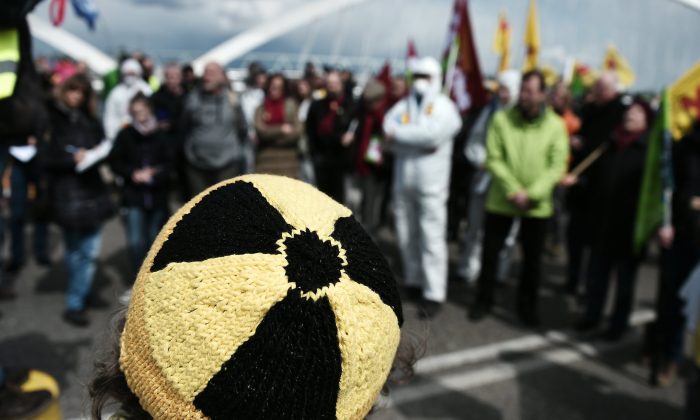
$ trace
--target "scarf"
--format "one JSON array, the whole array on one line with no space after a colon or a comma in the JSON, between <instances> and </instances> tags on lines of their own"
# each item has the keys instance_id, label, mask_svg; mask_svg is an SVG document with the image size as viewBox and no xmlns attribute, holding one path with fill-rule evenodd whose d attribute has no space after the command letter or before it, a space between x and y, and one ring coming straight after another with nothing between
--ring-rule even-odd
<instances>
[{"instance_id":1,"label":"scarf","mask_svg":"<svg viewBox=\"0 0 700 420\"><path fill-rule=\"evenodd\" d=\"M621 151L625 149L630 145L637 141L644 133L644 131L632 132L628 131L621 127L618 127L614 133L614 146L617 151Z\"/></svg>"},{"instance_id":2,"label":"scarf","mask_svg":"<svg viewBox=\"0 0 700 420\"><path fill-rule=\"evenodd\" d=\"M263 118L265 123L273 125L282 125L285 121L285 98L281 97L277 99L273 99L268 97L264 101L264 114Z\"/></svg>"}]
</instances>

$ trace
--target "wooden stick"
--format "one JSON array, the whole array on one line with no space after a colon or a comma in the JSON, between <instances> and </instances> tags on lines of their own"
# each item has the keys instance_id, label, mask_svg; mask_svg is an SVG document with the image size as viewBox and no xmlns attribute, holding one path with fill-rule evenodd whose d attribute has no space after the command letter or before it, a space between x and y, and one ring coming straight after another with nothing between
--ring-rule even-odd
<instances>
[{"instance_id":1,"label":"wooden stick","mask_svg":"<svg viewBox=\"0 0 700 420\"><path fill-rule=\"evenodd\" d=\"M599 146L592 152L580 163L570 172L570 175L579 176L598 159L602 156L603 153L607 150L608 146L608 142L604 142Z\"/></svg>"}]
</instances>

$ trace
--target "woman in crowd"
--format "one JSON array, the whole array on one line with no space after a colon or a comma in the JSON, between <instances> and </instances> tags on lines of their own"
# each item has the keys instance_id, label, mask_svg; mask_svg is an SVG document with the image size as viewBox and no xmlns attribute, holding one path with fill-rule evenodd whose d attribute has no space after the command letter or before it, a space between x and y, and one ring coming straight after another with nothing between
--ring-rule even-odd
<instances>
[{"instance_id":1,"label":"woman in crowd","mask_svg":"<svg viewBox=\"0 0 700 420\"><path fill-rule=\"evenodd\" d=\"M634 226L645 159L647 141L652 113L648 103L636 98L624 115L622 125L615 130L605 155L601 157L593 189L596 193L593 203L594 218L597 222L593 234L590 270L586 293L586 305L584 317L576 326L579 331L587 331L596 328L601 321L612 271L616 272L616 293L613 312L608 327L603 337L611 341L621 338L628 328L638 268L642 252L633 248Z\"/></svg>"},{"instance_id":2,"label":"woman in crowd","mask_svg":"<svg viewBox=\"0 0 700 420\"><path fill-rule=\"evenodd\" d=\"M298 109L295 101L287 96L287 82L281 74L274 74L268 80L265 91L265 98L262 105L257 109L255 116L255 126L258 143L256 163L256 172L281 175L295 178L299 177L299 152L298 143L301 132L301 126L298 116Z\"/></svg>"},{"instance_id":3,"label":"woman in crowd","mask_svg":"<svg viewBox=\"0 0 700 420\"><path fill-rule=\"evenodd\" d=\"M53 215L57 224L62 227L65 246L65 263L68 276L68 287L65 305L64 320L76 326L87 326L89 322L85 310L87 297L90 291L100 250L102 224L115 212L106 184L102 180L98 167L101 143L104 138L104 131L94 112L95 99L88 79L80 74L67 79L59 88L55 102L50 106L50 133L43 158L51 179L50 190Z\"/></svg>"},{"instance_id":4,"label":"woman in crowd","mask_svg":"<svg viewBox=\"0 0 700 420\"><path fill-rule=\"evenodd\" d=\"M139 94L132 99L129 106L132 123L119 132L109 158L110 167L116 176L120 178L123 213L125 223L132 274L137 272L149 248L168 217L169 178L174 154L174 142L167 133L159 129L150 100L146 96Z\"/></svg>"}]
</instances>

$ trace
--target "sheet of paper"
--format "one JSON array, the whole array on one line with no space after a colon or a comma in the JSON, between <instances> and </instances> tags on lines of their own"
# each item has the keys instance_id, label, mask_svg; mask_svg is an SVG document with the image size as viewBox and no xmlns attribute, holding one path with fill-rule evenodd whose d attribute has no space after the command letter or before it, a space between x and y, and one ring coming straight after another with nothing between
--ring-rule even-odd
<instances>
[{"instance_id":1,"label":"sheet of paper","mask_svg":"<svg viewBox=\"0 0 700 420\"><path fill-rule=\"evenodd\" d=\"M37 150L34 145L26 145L24 146L11 146L9 149L9 153L15 158L20 161L25 163L30 161L36 156Z\"/></svg>"},{"instance_id":2,"label":"sheet of paper","mask_svg":"<svg viewBox=\"0 0 700 420\"><path fill-rule=\"evenodd\" d=\"M111 150L112 146L112 142L108 140L103 140L99 145L92 149L86 151L85 156L81 162L76 165L76 172L80 173L85 171L106 158L109 154Z\"/></svg>"}]
</instances>

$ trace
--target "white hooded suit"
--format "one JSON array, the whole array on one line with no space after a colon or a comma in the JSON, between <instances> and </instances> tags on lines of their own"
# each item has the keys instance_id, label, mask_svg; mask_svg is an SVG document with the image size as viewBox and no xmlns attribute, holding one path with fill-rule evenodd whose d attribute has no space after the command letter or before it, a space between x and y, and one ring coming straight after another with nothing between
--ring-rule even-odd
<instances>
[{"instance_id":1,"label":"white hooded suit","mask_svg":"<svg viewBox=\"0 0 700 420\"><path fill-rule=\"evenodd\" d=\"M454 103L446 96L441 93L441 69L435 58L425 57L414 61L411 67L414 74L426 74L431 76L430 86L418 102L414 86L410 95L396 104L386 115L384 121L384 131L395 139L391 147L395 157L393 193L397 235L403 263L405 286L422 288L424 298L436 302L446 301L448 266L448 254L446 233L447 223L447 202L449 194L453 139L461 127L461 117Z\"/></svg>"}]
</instances>

